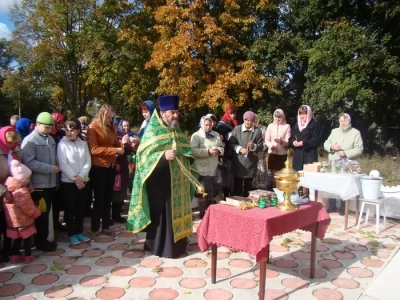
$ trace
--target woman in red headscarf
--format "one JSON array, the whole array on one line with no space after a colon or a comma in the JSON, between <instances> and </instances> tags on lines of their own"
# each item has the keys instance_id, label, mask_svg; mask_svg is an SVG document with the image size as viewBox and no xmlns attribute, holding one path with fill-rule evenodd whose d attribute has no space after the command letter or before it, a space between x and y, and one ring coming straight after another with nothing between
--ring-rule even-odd
<instances>
[{"instance_id":1,"label":"woman in red headscarf","mask_svg":"<svg viewBox=\"0 0 400 300\"><path fill-rule=\"evenodd\" d=\"M215 130L217 132L221 135L224 145L224 152L223 161L225 166L226 164L227 169L225 177L222 182L221 186L223 187L224 196L226 197L231 194L231 183L233 179L231 175L231 160L232 150L229 146L229 139L232 132L235 127L238 126L238 122L236 118L237 111L237 107L233 105L228 105L223 116L217 124Z\"/></svg>"},{"instance_id":2,"label":"woman in red headscarf","mask_svg":"<svg viewBox=\"0 0 400 300\"><path fill-rule=\"evenodd\" d=\"M21 151L19 147L20 137L14 126L6 126L0 129L0 183L3 183L9 175L9 167L11 160L15 159L21 162Z\"/></svg>"},{"instance_id":3,"label":"woman in red headscarf","mask_svg":"<svg viewBox=\"0 0 400 300\"><path fill-rule=\"evenodd\" d=\"M17 160L21 162L21 151L19 147L20 139L19 135L14 126L6 126L0 129L0 188L4 188L3 184L10 174L9 169L10 164L13 159ZM0 252L0 262L8 262L8 255L11 249L11 239L7 237L6 232L7 226L4 212L3 207L3 203L0 203L0 240L2 234L4 239L3 246Z\"/></svg>"},{"instance_id":4,"label":"woman in red headscarf","mask_svg":"<svg viewBox=\"0 0 400 300\"><path fill-rule=\"evenodd\" d=\"M54 120L54 125L53 129L50 133L51 137L52 136L56 143L57 146L59 142L65 135L65 131L63 130L64 122L64 118L62 114L57 112L51 113Z\"/></svg>"}]
</instances>

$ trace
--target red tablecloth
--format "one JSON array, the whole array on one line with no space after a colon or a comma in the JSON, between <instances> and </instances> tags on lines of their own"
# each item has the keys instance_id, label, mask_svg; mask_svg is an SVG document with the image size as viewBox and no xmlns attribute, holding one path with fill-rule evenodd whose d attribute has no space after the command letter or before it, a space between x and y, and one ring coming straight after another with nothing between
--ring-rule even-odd
<instances>
[{"instance_id":1,"label":"red tablecloth","mask_svg":"<svg viewBox=\"0 0 400 300\"><path fill-rule=\"evenodd\" d=\"M214 244L236 249L256 256L256 261L258 262L266 260L266 246L270 243L274 236L281 235L299 229L311 232L313 223L318 222L317 238L323 239L331 219L321 203L313 201L300 206L298 210L289 212L270 207L264 209L254 208L242 211L230 206L221 204L211 205L207 211L197 230L197 237L199 246L202 251L206 251L212 244Z\"/></svg>"}]
</instances>

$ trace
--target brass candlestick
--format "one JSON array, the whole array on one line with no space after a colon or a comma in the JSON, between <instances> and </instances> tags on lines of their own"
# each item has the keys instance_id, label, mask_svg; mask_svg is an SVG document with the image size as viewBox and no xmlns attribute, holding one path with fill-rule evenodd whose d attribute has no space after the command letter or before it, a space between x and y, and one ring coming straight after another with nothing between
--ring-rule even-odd
<instances>
[{"instance_id":1,"label":"brass candlestick","mask_svg":"<svg viewBox=\"0 0 400 300\"><path fill-rule=\"evenodd\" d=\"M289 154L285 163L285 168L276 173L274 177L275 177L276 185L278 189L285 192L284 201L283 203L277 205L276 208L286 211L293 211L299 208L294 204L290 200L290 196L291 192L297 190L299 181L300 174L292 168L292 164L289 160Z\"/></svg>"}]
</instances>

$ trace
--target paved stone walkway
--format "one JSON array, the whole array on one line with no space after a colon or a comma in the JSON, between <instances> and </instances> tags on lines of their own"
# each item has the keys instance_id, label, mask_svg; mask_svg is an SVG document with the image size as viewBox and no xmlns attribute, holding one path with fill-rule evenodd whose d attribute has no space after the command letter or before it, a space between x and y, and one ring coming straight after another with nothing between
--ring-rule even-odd
<instances>
[{"instance_id":1,"label":"paved stone walkway","mask_svg":"<svg viewBox=\"0 0 400 300\"><path fill-rule=\"evenodd\" d=\"M218 248L217 284L210 284L210 262L209 253L199 251L195 233L190 238L187 255L177 259L160 258L143 251L144 234L133 234L124 232L124 227L115 226L111 229L118 234L116 238L101 236L93 241L74 246L70 245L65 234L57 235L58 245L57 251L44 253L40 251L33 251L39 257L30 264L0 264L0 299L125 299L145 300L194 299L222 300L229 299L258 299L259 267L251 255L241 252L233 252L223 247ZM338 299L358 299L380 269L400 240L400 225L398 221L388 220L386 227L381 226L379 235L374 233L374 220L370 220L369 225L362 227L358 232L355 228L355 217L350 215L349 221L350 229L343 231L343 217L333 213L331 224L324 240L318 242L316 270L316 279L309 280L310 233L298 231L274 238L271 248L271 259L267 269L266 299L308 299L319 299L323 300ZM195 213L194 230L200 223ZM85 222L85 230L89 230L89 218Z\"/></svg>"}]
</instances>

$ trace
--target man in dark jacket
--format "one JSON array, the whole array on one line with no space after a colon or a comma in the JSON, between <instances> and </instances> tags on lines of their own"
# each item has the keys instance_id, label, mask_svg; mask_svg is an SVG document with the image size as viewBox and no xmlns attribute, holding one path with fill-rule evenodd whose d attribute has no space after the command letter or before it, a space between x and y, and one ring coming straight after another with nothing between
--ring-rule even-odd
<instances>
[{"instance_id":1,"label":"man in dark jacket","mask_svg":"<svg viewBox=\"0 0 400 300\"><path fill-rule=\"evenodd\" d=\"M237 196L247 197L252 184L253 177L255 177L257 171L258 157L257 153L263 149L262 133L260 129L254 127L255 115L252 111L246 111L243 117L244 121L242 125L235 127L229 140L229 146L233 149L232 158L232 173L234 177L234 194Z\"/></svg>"}]
</instances>

